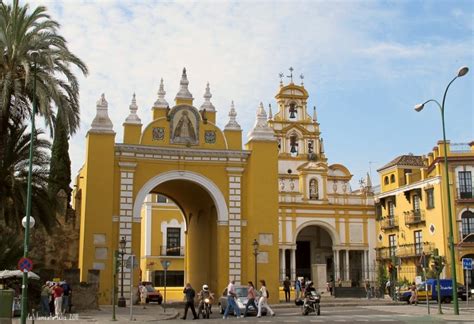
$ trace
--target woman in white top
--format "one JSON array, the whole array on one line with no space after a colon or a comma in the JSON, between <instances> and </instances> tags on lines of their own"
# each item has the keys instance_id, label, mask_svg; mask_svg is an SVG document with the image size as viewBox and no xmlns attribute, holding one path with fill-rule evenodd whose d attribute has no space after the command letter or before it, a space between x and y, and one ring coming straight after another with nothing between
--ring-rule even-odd
<instances>
[{"instance_id":1,"label":"woman in white top","mask_svg":"<svg viewBox=\"0 0 474 324\"><path fill-rule=\"evenodd\" d=\"M269 313L273 316L275 315L274 311L271 309L267 302L267 300L269 296L266 286L265 280L260 280L261 286L260 290L259 291L261 296L258 303L258 312L257 317L261 317L261 313L262 307L265 307Z\"/></svg>"}]
</instances>

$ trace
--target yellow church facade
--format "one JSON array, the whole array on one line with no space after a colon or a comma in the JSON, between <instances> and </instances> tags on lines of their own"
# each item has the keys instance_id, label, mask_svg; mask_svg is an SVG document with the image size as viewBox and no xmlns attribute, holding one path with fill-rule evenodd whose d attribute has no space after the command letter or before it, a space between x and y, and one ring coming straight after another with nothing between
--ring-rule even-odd
<instances>
[{"instance_id":1,"label":"yellow church facade","mask_svg":"<svg viewBox=\"0 0 474 324\"><path fill-rule=\"evenodd\" d=\"M242 285L255 278L255 261L259 279L265 279L273 302L277 301L279 283L287 276L294 280L299 276L311 278L322 288L330 280L339 280L346 286L360 285L363 280L372 278L376 244L374 200L369 177L363 187L357 190L350 189L351 173L342 164L328 164L315 111L311 117L307 110L309 96L303 85L281 83L276 96L277 110L275 114L258 104L255 123L248 135L245 146L233 101L229 111L229 121L222 130L216 124L216 112L208 84L204 92L204 102L196 109L185 70L184 69L173 107L166 101L163 80L160 85L157 99L152 108L153 121L143 126L138 114L138 106L134 95L124 124L124 138L117 141L112 122L108 116L110 108L104 95L97 101L97 112L86 138L86 160L76 179L75 206L80 215L80 243L79 264L82 280L86 281L89 270L100 271L100 303L111 303L113 282L113 256L120 240L126 239L125 258L133 253L140 261L138 270L125 269L123 275L126 297L131 281L148 280L159 286L163 279L161 260L170 260L169 279L176 285L189 282L197 289L206 282L213 291L222 291L231 279ZM256 240L259 244L256 261L252 243Z\"/></svg>"},{"instance_id":2,"label":"yellow church facade","mask_svg":"<svg viewBox=\"0 0 474 324\"><path fill-rule=\"evenodd\" d=\"M456 261L458 282L465 283L465 273L462 269L462 258L474 258L474 193L472 185L474 170L474 142L462 145L447 143L447 150L450 182L449 186L451 201L448 200L444 159L444 142L439 142L427 156L405 155L399 156L378 170L380 176L381 190L376 196L377 222L377 261L384 267L396 273L398 281L413 282L416 276L423 276L422 255L426 257L429 266L429 257L433 255L434 249L438 249L440 255L445 258L446 263L441 278L451 278L451 263ZM451 260L448 240L449 236L448 203L451 204L455 252L455 260ZM473 273L468 274L471 279Z\"/></svg>"}]
</instances>

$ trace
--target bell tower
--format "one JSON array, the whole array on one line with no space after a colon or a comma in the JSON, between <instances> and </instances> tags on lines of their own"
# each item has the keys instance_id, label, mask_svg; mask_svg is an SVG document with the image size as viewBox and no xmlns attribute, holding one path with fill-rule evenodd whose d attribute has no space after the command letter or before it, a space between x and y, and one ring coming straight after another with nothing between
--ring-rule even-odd
<instances>
[{"instance_id":1,"label":"bell tower","mask_svg":"<svg viewBox=\"0 0 474 324\"><path fill-rule=\"evenodd\" d=\"M286 77L290 79L290 84L284 85L283 80L284 75L280 72L280 87L278 92L275 97L277 101L278 111L273 117L270 105L269 120L269 125L274 129L276 137L278 141L279 153L279 159L314 161L321 161L326 162L326 158L324 154L324 147L319 128L315 106L313 109L313 117L309 114L307 105L308 93L305 88L303 82L303 75L300 75L301 81L300 85L293 83L293 68L289 68L290 74Z\"/></svg>"}]
</instances>

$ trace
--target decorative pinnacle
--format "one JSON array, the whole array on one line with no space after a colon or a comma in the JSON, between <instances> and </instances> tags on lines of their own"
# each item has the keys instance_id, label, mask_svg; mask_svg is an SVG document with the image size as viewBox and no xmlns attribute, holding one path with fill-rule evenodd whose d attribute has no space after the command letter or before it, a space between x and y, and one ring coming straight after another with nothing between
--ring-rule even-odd
<instances>
[{"instance_id":1,"label":"decorative pinnacle","mask_svg":"<svg viewBox=\"0 0 474 324\"><path fill-rule=\"evenodd\" d=\"M267 118L267 115L262 102L261 101L257 110L257 117L264 117L266 121Z\"/></svg>"},{"instance_id":2,"label":"decorative pinnacle","mask_svg":"<svg viewBox=\"0 0 474 324\"><path fill-rule=\"evenodd\" d=\"M284 75L283 73L279 73L280 83L280 87L283 87L283 82L282 77L283 79Z\"/></svg>"},{"instance_id":3,"label":"decorative pinnacle","mask_svg":"<svg viewBox=\"0 0 474 324\"><path fill-rule=\"evenodd\" d=\"M207 86L206 87L204 96L203 96L205 100L203 104L201 105L200 110L204 110L211 111L211 112L215 111L215 107L213 105L210 100L212 96L210 89L209 82L207 82Z\"/></svg>"},{"instance_id":4,"label":"decorative pinnacle","mask_svg":"<svg viewBox=\"0 0 474 324\"><path fill-rule=\"evenodd\" d=\"M302 72L300 75L301 82L301 86L304 86L304 76Z\"/></svg>"},{"instance_id":5,"label":"decorative pinnacle","mask_svg":"<svg viewBox=\"0 0 474 324\"><path fill-rule=\"evenodd\" d=\"M274 132L272 128L268 126L267 114L265 110L262 102L261 101L257 109L257 117L253 129L249 133L249 141L256 140L271 141L275 141Z\"/></svg>"},{"instance_id":6,"label":"decorative pinnacle","mask_svg":"<svg viewBox=\"0 0 474 324\"><path fill-rule=\"evenodd\" d=\"M161 78L159 89L157 95L158 93L158 99L155 101L154 106L154 107L159 108L165 108L169 105L168 104L165 98L166 92L164 89L164 87L163 78Z\"/></svg>"},{"instance_id":7,"label":"decorative pinnacle","mask_svg":"<svg viewBox=\"0 0 474 324\"><path fill-rule=\"evenodd\" d=\"M316 106L313 106L313 121L316 122L317 122L317 117Z\"/></svg>"},{"instance_id":8,"label":"decorative pinnacle","mask_svg":"<svg viewBox=\"0 0 474 324\"><path fill-rule=\"evenodd\" d=\"M230 110L228 116L229 114L229 121L227 125L225 126L225 130L241 130L241 128L239 124L237 123L236 118L237 115L234 104L234 102L232 99Z\"/></svg>"},{"instance_id":9,"label":"decorative pinnacle","mask_svg":"<svg viewBox=\"0 0 474 324\"><path fill-rule=\"evenodd\" d=\"M114 133L113 129L113 125L108 115L108 104L105 98L105 94L102 93L100 98L97 102L96 107L96 116L92 122L90 131L96 133Z\"/></svg>"},{"instance_id":10,"label":"decorative pinnacle","mask_svg":"<svg viewBox=\"0 0 474 324\"><path fill-rule=\"evenodd\" d=\"M97 107L103 107L107 108L108 107L108 103L105 98L105 94L103 93L102 93L100 98L97 102Z\"/></svg>"},{"instance_id":11,"label":"decorative pinnacle","mask_svg":"<svg viewBox=\"0 0 474 324\"><path fill-rule=\"evenodd\" d=\"M125 123L130 124L141 124L141 121L137 114L138 106L136 100L136 94L134 93L132 97L132 100L130 106L129 105L130 112L129 116L126 119Z\"/></svg>"},{"instance_id":12,"label":"decorative pinnacle","mask_svg":"<svg viewBox=\"0 0 474 324\"><path fill-rule=\"evenodd\" d=\"M187 68L183 68L182 76L180 82L180 89L175 99L193 99L192 94L189 92L188 87L189 82L187 78L186 69Z\"/></svg>"},{"instance_id":13,"label":"decorative pinnacle","mask_svg":"<svg viewBox=\"0 0 474 324\"><path fill-rule=\"evenodd\" d=\"M271 104L269 104L269 108L268 119L273 119L272 111Z\"/></svg>"}]
</instances>

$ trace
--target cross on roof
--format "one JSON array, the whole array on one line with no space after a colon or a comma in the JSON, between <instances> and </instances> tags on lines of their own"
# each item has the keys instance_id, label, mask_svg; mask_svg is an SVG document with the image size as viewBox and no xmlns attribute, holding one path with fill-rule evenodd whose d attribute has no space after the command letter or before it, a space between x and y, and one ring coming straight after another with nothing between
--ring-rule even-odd
<instances>
[{"instance_id":1,"label":"cross on roof","mask_svg":"<svg viewBox=\"0 0 474 324\"><path fill-rule=\"evenodd\" d=\"M290 82L293 83L293 72L294 70L291 66L289 69L290 73L290 75L285 77L290 78Z\"/></svg>"}]
</instances>

